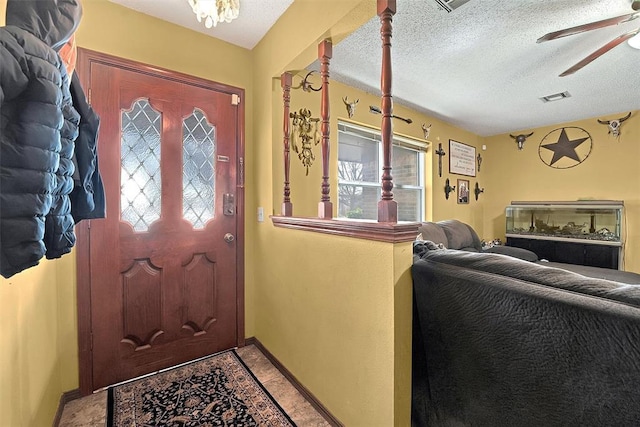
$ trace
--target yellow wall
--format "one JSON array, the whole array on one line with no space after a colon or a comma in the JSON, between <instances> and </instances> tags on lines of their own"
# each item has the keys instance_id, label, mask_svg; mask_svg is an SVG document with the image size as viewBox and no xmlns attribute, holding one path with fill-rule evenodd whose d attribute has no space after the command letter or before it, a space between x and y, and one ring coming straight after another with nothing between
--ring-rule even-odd
<instances>
[{"instance_id":1,"label":"yellow wall","mask_svg":"<svg viewBox=\"0 0 640 427\"><path fill-rule=\"evenodd\" d=\"M640 272L640 171L638 164L640 154L640 111L634 111L632 117L623 123L619 141L607 134L607 127L599 123L593 118L534 129L527 129L522 132L535 132L526 142L522 151L517 150L516 144L508 134L486 138L486 161L483 165L487 177L486 186L484 223L485 237L504 237L505 229L504 209L513 200L525 201L548 200L576 200L582 198L616 200L624 200L626 227L624 232L625 246L625 270ZM567 169L555 169L543 164L538 155L538 143L552 130L567 126L575 126L585 129L593 139L592 151L587 160L577 166ZM598 118L613 119L626 115L627 111Z\"/></svg>"},{"instance_id":2,"label":"yellow wall","mask_svg":"<svg viewBox=\"0 0 640 427\"><path fill-rule=\"evenodd\" d=\"M480 188L486 187L485 181L487 177L484 160L485 152L481 148L483 144L482 139L476 135L436 119L432 119L433 126L430 134L432 159L432 216L427 219L434 221L456 218L472 226L482 238L483 234L483 217L485 197L481 193L477 202L472 191L477 181ZM449 162L450 154L449 139L476 147L476 155L481 154L483 161L479 173L476 166L476 177L458 175L449 173ZM457 179L464 179L469 181L470 189L470 199L468 204L457 204L456 192L451 193L446 200L444 189L447 177L451 186L457 186ZM434 152L438 149L440 142L446 155L442 157L442 178L438 174L438 157Z\"/></svg>"},{"instance_id":3,"label":"yellow wall","mask_svg":"<svg viewBox=\"0 0 640 427\"><path fill-rule=\"evenodd\" d=\"M411 262L411 243L397 245L276 228L268 221L254 225L252 248L255 260L254 281L255 335L336 417L349 426L409 425L410 405L410 308L411 282L408 272ZM342 34L343 29L359 25L375 15L374 2L332 2L327 14L315 14L312 20L301 20L300 16L312 16L313 2L296 2L255 50L254 69L263 71L254 75L255 105L254 131L256 135L255 158L261 160L255 167L256 202L268 212L280 212L283 185L282 136L282 94L278 78L283 71L302 68L317 59L317 45L327 34ZM294 212L297 216L315 216L320 195L321 160L320 147L316 147L316 162L307 177L296 156L291 160ZM334 164L337 155L337 117L344 114L339 85L331 82L332 131L331 156ZM305 106L318 115L320 96L294 91L292 95L292 110ZM331 177L332 199L335 203L335 177ZM285 40L296 46L292 50L282 49Z\"/></svg>"},{"instance_id":4,"label":"yellow wall","mask_svg":"<svg viewBox=\"0 0 640 427\"><path fill-rule=\"evenodd\" d=\"M78 383L77 360L77 330L75 316L75 284L73 271L74 265L74 255L68 255L55 261L42 261L40 265L17 274L9 279L0 278L0 300L4 302L0 313L0 411L2 418L0 424L10 426L22 426L49 425L55 414L61 394L65 391L76 388Z\"/></svg>"}]
</instances>

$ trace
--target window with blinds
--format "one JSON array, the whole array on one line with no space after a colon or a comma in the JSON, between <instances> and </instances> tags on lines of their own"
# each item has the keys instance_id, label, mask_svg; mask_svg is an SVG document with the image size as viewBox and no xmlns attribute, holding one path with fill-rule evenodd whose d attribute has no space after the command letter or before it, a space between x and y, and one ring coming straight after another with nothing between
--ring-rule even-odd
<instances>
[{"instance_id":1,"label":"window with blinds","mask_svg":"<svg viewBox=\"0 0 640 427\"><path fill-rule=\"evenodd\" d=\"M382 153L382 144L380 131L347 123L338 122L338 218L377 219L377 204L381 197ZM424 153L428 146L426 142L393 135L392 168L394 200L398 202L398 221L422 221L424 217L425 201Z\"/></svg>"}]
</instances>

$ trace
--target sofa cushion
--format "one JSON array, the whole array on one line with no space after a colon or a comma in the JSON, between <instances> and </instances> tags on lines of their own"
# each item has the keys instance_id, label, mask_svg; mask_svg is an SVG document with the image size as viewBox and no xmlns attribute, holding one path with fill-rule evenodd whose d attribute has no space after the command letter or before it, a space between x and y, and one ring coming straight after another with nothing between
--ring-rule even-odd
<instances>
[{"instance_id":1,"label":"sofa cushion","mask_svg":"<svg viewBox=\"0 0 640 427\"><path fill-rule=\"evenodd\" d=\"M448 241L448 245L447 248L452 249L463 249L469 251L481 251L481 242L474 230L468 225L457 220L443 220L436 223L443 229Z\"/></svg>"},{"instance_id":2,"label":"sofa cushion","mask_svg":"<svg viewBox=\"0 0 640 427\"><path fill-rule=\"evenodd\" d=\"M429 241L433 242L437 244L443 244L445 248L449 248L447 236L444 231L437 223L429 222L423 222L417 231L422 235L422 240Z\"/></svg>"}]
</instances>

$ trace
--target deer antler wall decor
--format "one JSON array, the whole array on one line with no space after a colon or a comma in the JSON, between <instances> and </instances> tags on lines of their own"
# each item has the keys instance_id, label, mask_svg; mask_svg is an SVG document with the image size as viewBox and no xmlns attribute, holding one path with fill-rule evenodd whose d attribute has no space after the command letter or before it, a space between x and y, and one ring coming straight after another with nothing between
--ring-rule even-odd
<instances>
[{"instance_id":1,"label":"deer antler wall decor","mask_svg":"<svg viewBox=\"0 0 640 427\"><path fill-rule=\"evenodd\" d=\"M308 72L301 82L298 86L292 87L292 89L298 89L302 88L304 92L309 92L313 91L317 92L321 90L323 88L321 87L317 88L313 88L311 83L308 79L317 71L311 70L313 71Z\"/></svg>"},{"instance_id":2,"label":"deer antler wall decor","mask_svg":"<svg viewBox=\"0 0 640 427\"><path fill-rule=\"evenodd\" d=\"M293 119L292 123L293 127L292 136L292 146L302 163L306 170L306 175L308 176L309 169L315 160L315 156L312 151L313 145L317 145L320 141L320 136L318 128L318 123L321 119L311 117L311 111L303 107L297 112L290 113L290 118ZM301 147L298 147L298 138L301 142Z\"/></svg>"}]
</instances>

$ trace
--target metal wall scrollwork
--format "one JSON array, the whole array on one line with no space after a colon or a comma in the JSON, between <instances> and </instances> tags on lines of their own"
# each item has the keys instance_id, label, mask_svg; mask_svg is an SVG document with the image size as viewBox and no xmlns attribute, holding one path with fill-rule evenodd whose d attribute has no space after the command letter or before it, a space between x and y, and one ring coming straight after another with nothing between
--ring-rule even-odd
<instances>
[{"instance_id":1,"label":"metal wall scrollwork","mask_svg":"<svg viewBox=\"0 0 640 427\"><path fill-rule=\"evenodd\" d=\"M457 186L452 186L451 187L449 178L447 178L445 184L444 190L446 199L448 200L449 198L450 193L455 191L456 187Z\"/></svg>"},{"instance_id":2,"label":"metal wall scrollwork","mask_svg":"<svg viewBox=\"0 0 640 427\"><path fill-rule=\"evenodd\" d=\"M484 193L484 187L482 188L480 188L478 182L476 182L475 185L474 192L475 196L475 200L477 201L480 194L483 193Z\"/></svg>"},{"instance_id":3,"label":"metal wall scrollwork","mask_svg":"<svg viewBox=\"0 0 640 427\"><path fill-rule=\"evenodd\" d=\"M293 129L292 134L292 146L295 152L298 153L298 157L306 169L306 174L308 177L309 168L312 166L315 156L312 150L314 145L318 145L320 141L320 135L318 127L319 118L313 118L310 110L303 108L296 112L289 113L292 120Z\"/></svg>"}]
</instances>

